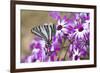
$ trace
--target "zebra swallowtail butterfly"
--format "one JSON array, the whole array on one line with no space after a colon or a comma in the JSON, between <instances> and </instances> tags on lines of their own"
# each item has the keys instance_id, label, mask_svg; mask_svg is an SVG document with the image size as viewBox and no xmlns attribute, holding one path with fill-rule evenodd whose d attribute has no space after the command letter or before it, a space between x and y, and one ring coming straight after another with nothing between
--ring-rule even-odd
<instances>
[{"instance_id":1,"label":"zebra swallowtail butterfly","mask_svg":"<svg viewBox=\"0 0 100 73\"><path fill-rule=\"evenodd\" d=\"M32 34L33 33L41 38L45 41L48 46L50 46L51 40L52 42L52 38L55 34L56 30L56 26L53 24L43 24L45 25L40 25L36 27L32 28L31 32L32 30Z\"/></svg>"}]
</instances>

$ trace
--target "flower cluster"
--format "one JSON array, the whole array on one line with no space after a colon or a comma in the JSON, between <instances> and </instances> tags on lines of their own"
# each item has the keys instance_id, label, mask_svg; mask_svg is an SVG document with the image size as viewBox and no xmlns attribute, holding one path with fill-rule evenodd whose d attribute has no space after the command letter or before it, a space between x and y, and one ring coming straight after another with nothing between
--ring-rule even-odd
<instances>
[{"instance_id":1,"label":"flower cluster","mask_svg":"<svg viewBox=\"0 0 100 73\"><path fill-rule=\"evenodd\" d=\"M33 39L30 45L30 50L32 51L31 55L28 56L23 59L22 58L22 62L40 62L57 61L74 60L80 60L89 58L89 46L90 30L89 28L90 24L90 17L89 13L81 12L74 13L76 12L74 12L73 11L71 19L70 17L69 19L66 15L62 16L60 12L59 12L53 11L55 12L50 12L49 15L57 22L55 26L56 26L56 32L54 36L52 36L52 41L49 43L51 43L49 47L48 47L46 42L42 39L40 38L36 39L38 38Z\"/></svg>"}]
</instances>

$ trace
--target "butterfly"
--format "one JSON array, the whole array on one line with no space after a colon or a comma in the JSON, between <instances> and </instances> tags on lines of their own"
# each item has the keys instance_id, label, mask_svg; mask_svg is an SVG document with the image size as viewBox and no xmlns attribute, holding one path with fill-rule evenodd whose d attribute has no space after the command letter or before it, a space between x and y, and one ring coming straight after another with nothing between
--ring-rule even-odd
<instances>
[{"instance_id":1,"label":"butterfly","mask_svg":"<svg viewBox=\"0 0 100 73\"><path fill-rule=\"evenodd\" d=\"M31 32L36 35L42 39L46 42L47 47L50 47L52 40L52 38L55 34L56 30L56 26L55 25L51 23L52 24L46 24L37 26L32 28Z\"/></svg>"}]
</instances>

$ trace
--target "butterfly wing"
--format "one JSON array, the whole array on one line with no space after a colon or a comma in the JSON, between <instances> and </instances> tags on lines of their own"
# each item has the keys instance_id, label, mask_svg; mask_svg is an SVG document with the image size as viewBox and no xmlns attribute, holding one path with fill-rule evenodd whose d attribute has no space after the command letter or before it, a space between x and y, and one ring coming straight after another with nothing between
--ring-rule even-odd
<instances>
[{"instance_id":1,"label":"butterfly wing","mask_svg":"<svg viewBox=\"0 0 100 73\"><path fill-rule=\"evenodd\" d=\"M54 28L56 28L54 24L46 24L42 25L32 28L31 32L32 30L32 34L33 33L38 36L44 40L48 43L48 41L51 41L53 36L55 35L56 29Z\"/></svg>"}]
</instances>

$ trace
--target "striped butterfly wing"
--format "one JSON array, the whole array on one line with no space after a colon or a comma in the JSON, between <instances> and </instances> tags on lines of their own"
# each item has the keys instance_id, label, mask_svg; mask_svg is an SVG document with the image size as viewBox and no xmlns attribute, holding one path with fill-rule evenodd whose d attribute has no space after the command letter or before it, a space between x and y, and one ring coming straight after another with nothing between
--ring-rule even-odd
<instances>
[{"instance_id":1,"label":"striped butterfly wing","mask_svg":"<svg viewBox=\"0 0 100 73\"><path fill-rule=\"evenodd\" d=\"M45 40L48 45L52 39L52 38L55 34L56 30L56 26L53 24L45 24L43 25L42 25L32 28L32 33L33 33L38 36L42 38L44 40Z\"/></svg>"}]
</instances>

